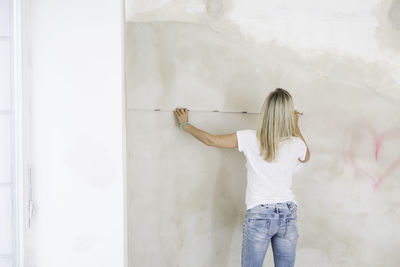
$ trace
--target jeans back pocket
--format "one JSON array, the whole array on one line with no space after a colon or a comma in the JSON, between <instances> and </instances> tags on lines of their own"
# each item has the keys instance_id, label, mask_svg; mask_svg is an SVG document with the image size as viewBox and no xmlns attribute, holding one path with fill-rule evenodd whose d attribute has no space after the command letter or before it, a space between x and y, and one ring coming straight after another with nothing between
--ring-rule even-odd
<instances>
[{"instance_id":1,"label":"jeans back pocket","mask_svg":"<svg viewBox=\"0 0 400 267\"><path fill-rule=\"evenodd\" d=\"M246 226L247 233L246 234L249 239L255 241L265 240L268 239L269 231L270 231L271 219L266 216L266 214L250 214L246 219L247 228Z\"/></svg>"}]
</instances>

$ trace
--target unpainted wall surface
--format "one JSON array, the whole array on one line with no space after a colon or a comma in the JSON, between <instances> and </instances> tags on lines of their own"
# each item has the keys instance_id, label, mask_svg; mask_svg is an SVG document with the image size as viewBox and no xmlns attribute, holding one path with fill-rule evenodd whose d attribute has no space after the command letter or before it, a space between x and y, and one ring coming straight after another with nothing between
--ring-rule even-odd
<instances>
[{"instance_id":1,"label":"unpainted wall surface","mask_svg":"<svg viewBox=\"0 0 400 267\"><path fill-rule=\"evenodd\" d=\"M256 127L257 114L199 112L216 110L259 112L264 99L271 90L281 86L291 92L297 109L305 113L299 123L311 152L311 160L295 175L293 188L299 207L298 215L300 236L298 245L296 267L317 266L397 266L400 262L399 199L400 173L400 57L399 1L358 0L326 2L327 1L254 1L251 5L243 1L127 1L126 69L128 108L171 110L167 112L128 110L128 176L129 266L240 266L243 218L246 210L245 205L246 172L244 155L234 149L223 149L206 146L179 128L172 110L179 107L190 108L189 119L196 127L216 135ZM271 246L263 266L273 266Z\"/></svg>"}]
</instances>

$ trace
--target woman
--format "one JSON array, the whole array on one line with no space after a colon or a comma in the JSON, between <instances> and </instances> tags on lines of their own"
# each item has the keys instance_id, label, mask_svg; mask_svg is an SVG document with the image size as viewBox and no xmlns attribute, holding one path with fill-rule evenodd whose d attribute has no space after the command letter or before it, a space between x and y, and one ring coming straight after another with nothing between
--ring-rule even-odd
<instances>
[{"instance_id":1,"label":"woman","mask_svg":"<svg viewBox=\"0 0 400 267\"><path fill-rule=\"evenodd\" d=\"M235 133L222 135L212 135L195 127L188 122L188 110L177 108L175 111L180 127L207 145L222 148L236 148L246 156L247 179L246 198L246 205L247 209L243 225L243 234L241 263L242 267L262 267L263 263L270 241L272 245L275 267L282 267L294 266L298 236L297 219L297 204L291 191L292 175L301 165L309 160L310 152L298 126L298 112L294 110L294 106L291 95L284 89L278 88L269 94L265 100L260 113L257 130L250 129L240 130Z\"/></svg>"}]
</instances>

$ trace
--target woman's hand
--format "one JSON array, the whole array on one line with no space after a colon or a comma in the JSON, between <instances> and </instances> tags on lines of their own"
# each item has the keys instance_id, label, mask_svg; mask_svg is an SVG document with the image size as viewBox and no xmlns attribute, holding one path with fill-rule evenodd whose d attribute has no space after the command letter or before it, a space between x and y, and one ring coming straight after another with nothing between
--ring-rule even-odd
<instances>
[{"instance_id":1,"label":"woman's hand","mask_svg":"<svg viewBox=\"0 0 400 267\"><path fill-rule=\"evenodd\" d=\"M189 110L186 108L176 108L176 110L174 112L178 120L179 125L184 122L188 122L188 114Z\"/></svg>"}]
</instances>

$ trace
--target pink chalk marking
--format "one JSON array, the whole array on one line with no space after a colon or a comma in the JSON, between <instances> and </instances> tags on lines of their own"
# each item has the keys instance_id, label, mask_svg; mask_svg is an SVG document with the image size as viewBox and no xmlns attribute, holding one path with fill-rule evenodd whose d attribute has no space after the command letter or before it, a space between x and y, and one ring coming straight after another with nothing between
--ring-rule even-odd
<instances>
[{"instance_id":1,"label":"pink chalk marking","mask_svg":"<svg viewBox=\"0 0 400 267\"><path fill-rule=\"evenodd\" d=\"M400 128L395 128L388 130L378 136L375 129L371 125L363 123L357 126L353 129L349 150L345 153L345 157L352 168L367 177L371 179L373 183L373 188L375 192L378 191L384 179L392 173L396 168L400 166L400 156L394 161L389 166L384 172L383 174L373 174L367 170L360 167L356 162L355 155L354 157L355 144L359 139L357 133L364 129L374 137L375 145L375 162L378 162L378 156L384 142L390 139L400 138Z\"/></svg>"},{"instance_id":2,"label":"pink chalk marking","mask_svg":"<svg viewBox=\"0 0 400 267\"><path fill-rule=\"evenodd\" d=\"M378 191L380 185L385 177L386 177L397 168L400 164L400 157L399 159L391 164L384 174L379 176L378 178L374 183L374 191Z\"/></svg>"},{"instance_id":3,"label":"pink chalk marking","mask_svg":"<svg viewBox=\"0 0 400 267\"><path fill-rule=\"evenodd\" d=\"M383 142L382 137L377 137L375 140L375 159L377 162L378 158L378 154Z\"/></svg>"}]
</instances>

